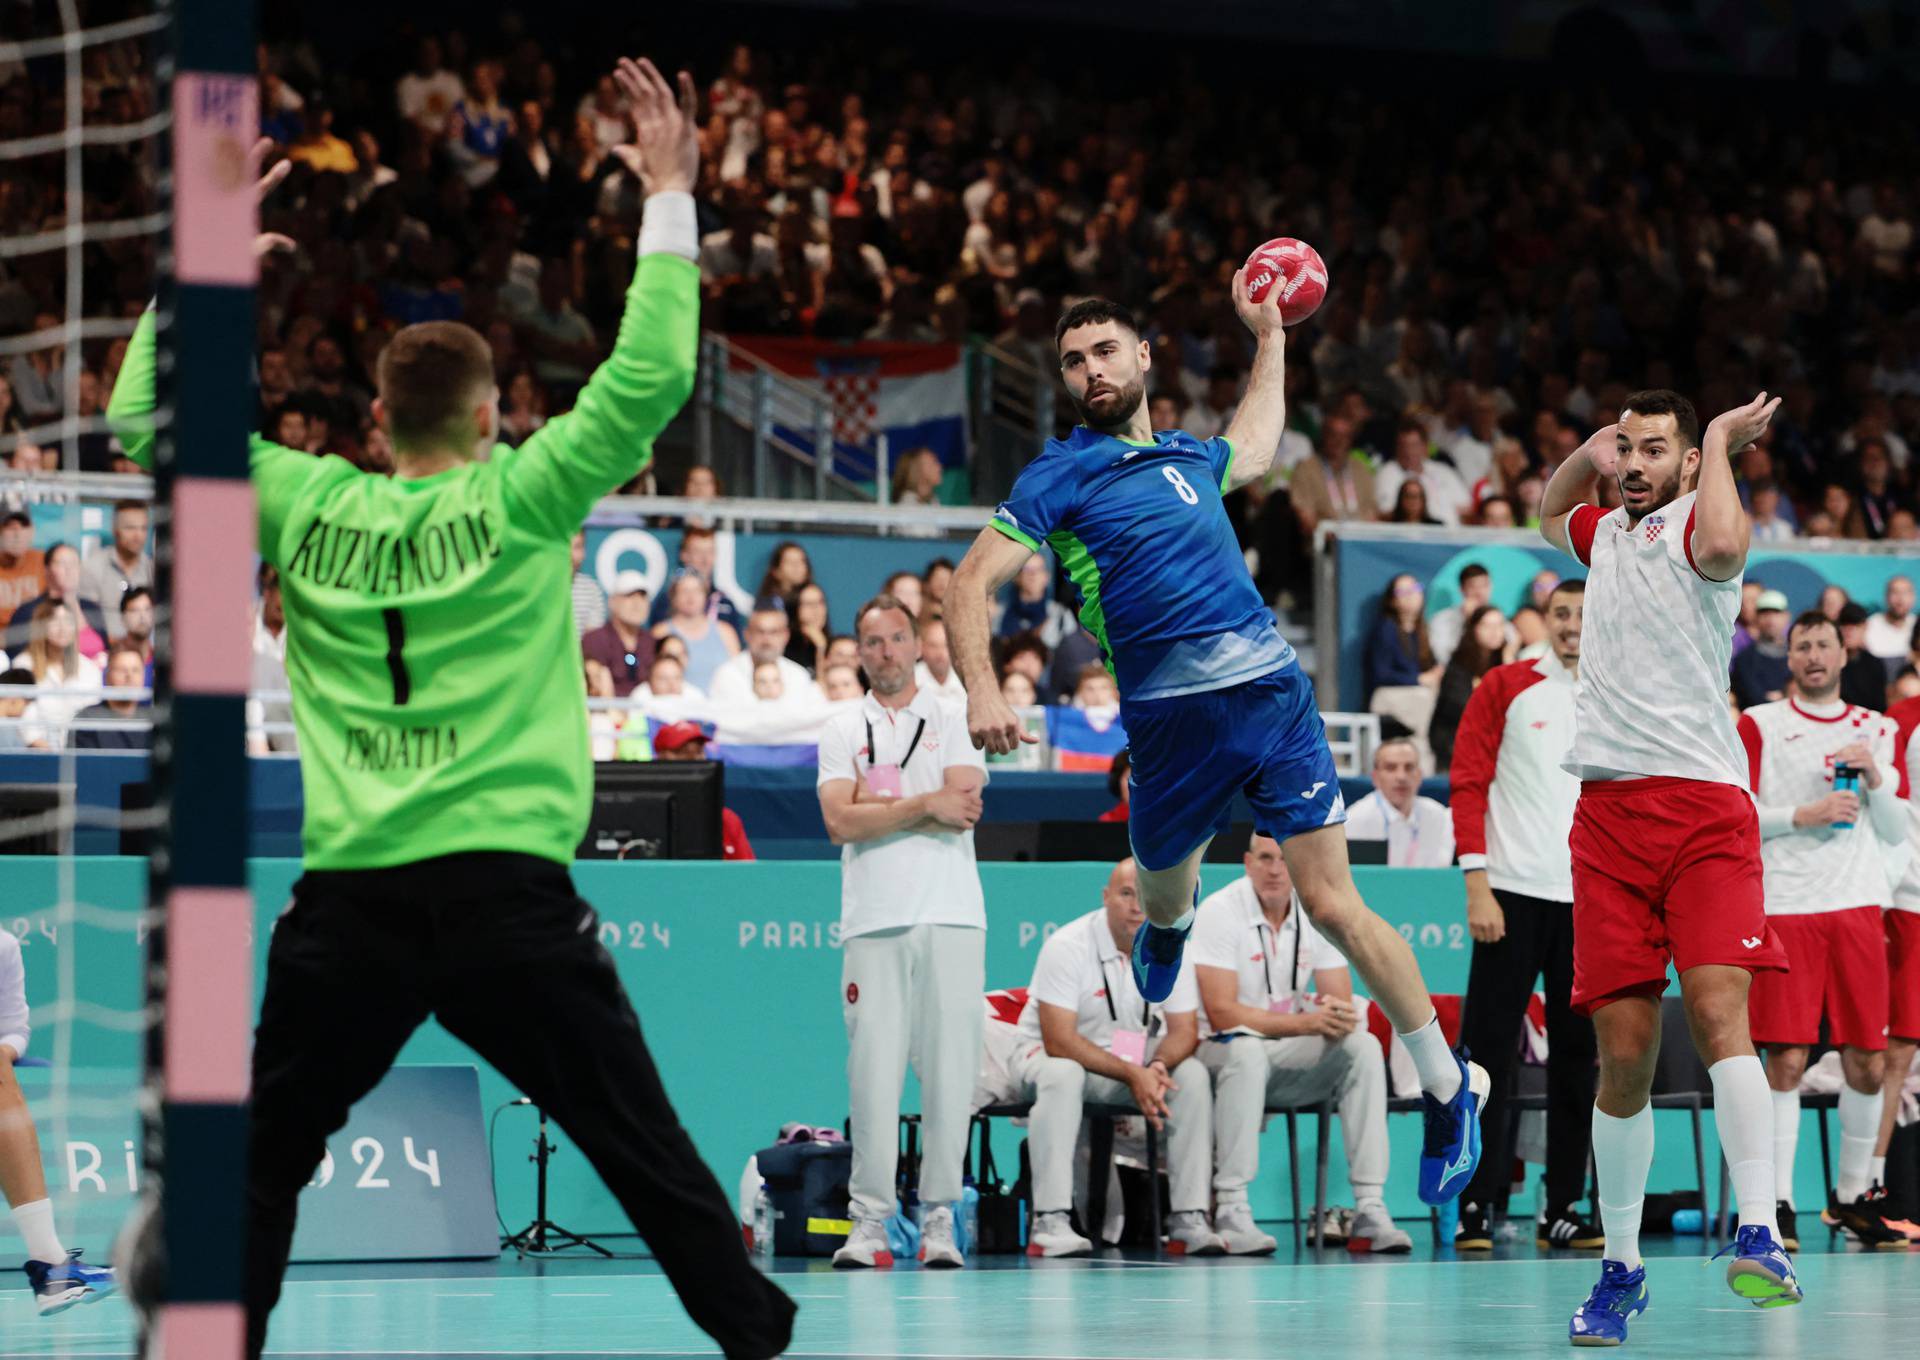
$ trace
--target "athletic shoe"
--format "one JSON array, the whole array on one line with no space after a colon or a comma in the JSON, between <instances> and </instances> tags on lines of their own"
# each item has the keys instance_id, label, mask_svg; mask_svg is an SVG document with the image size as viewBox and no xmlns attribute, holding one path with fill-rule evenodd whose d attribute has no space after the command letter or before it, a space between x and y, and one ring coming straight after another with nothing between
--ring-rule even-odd
<instances>
[{"instance_id":1,"label":"athletic shoe","mask_svg":"<svg viewBox=\"0 0 1920 1360\"><path fill-rule=\"evenodd\" d=\"M1192 928L1192 923L1182 930L1160 927L1146 920L1135 933L1131 955L1132 969L1137 988L1143 1000L1153 1004L1165 1001L1172 991L1179 974L1184 947Z\"/></svg>"},{"instance_id":2,"label":"athletic shoe","mask_svg":"<svg viewBox=\"0 0 1920 1360\"><path fill-rule=\"evenodd\" d=\"M1319 1228L1319 1240L1322 1245L1343 1245L1347 1240L1353 1218L1353 1211L1339 1206L1326 1206L1317 1217L1310 1215L1306 1228L1306 1239L1311 1244L1314 1240L1315 1227Z\"/></svg>"},{"instance_id":3,"label":"athletic shoe","mask_svg":"<svg viewBox=\"0 0 1920 1360\"><path fill-rule=\"evenodd\" d=\"M1269 1255L1277 1249L1277 1239L1258 1228L1246 1203L1221 1205L1215 1213L1214 1229L1224 1245L1227 1254L1242 1255Z\"/></svg>"},{"instance_id":4,"label":"athletic shoe","mask_svg":"<svg viewBox=\"0 0 1920 1360\"><path fill-rule=\"evenodd\" d=\"M1038 1213L1034 1215L1027 1248L1027 1255L1046 1257L1070 1257L1090 1254L1094 1248L1092 1242L1074 1231L1071 1225L1070 1215L1064 1211Z\"/></svg>"},{"instance_id":5,"label":"athletic shoe","mask_svg":"<svg viewBox=\"0 0 1920 1360\"><path fill-rule=\"evenodd\" d=\"M927 1268L955 1268L963 1265L963 1256L955 1241L953 1212L950 1206L940 1205L926 1209L921 1222L922 1241L919 1259Z\"/></svg>"},{"instance_id":6,"label":"athletic shoe","mask_svg":"<svg viewBox=\"0 0 1920 1360\"><path fill-rule=\"evenodd\" d=\"M1576 1346L1619 1346L1626 1340L1629 1320L1646 1310L1650 1302L1644 1265L1629 1271L1621 1262L1603 1259L1601 1277L1586 1301L1573 1315L1569 1327L1570 1343Z\"/></svg>"},{"instance_id":7,"label":"athletic shoe","mask_svg":"<svg viewBox=\"0 0 1920 1360\"><path fill-rule=\"evenodd\" d=\"M1209 1256L1225 1254L1226 1243L1213 1229L1204 1210L1179 1211L1172 1215L1168 1233L1170 1251L1191 1256Z\"/></svg>"},{"instance_id":8,"label":"athletic shoe","mask_svg":"<svg viewBox=\"0 0 1920 1360\"><path fill-rule=\"evenodd\" d=\"M1461 1202L1453 1245L1457 1251L1492 1251L1493 1239L1490 1224L1490 1214L1486 1207L1475 1203Z\"/></svg>"},{"instance_id":9,"label":"athletic shoe","mask_svg":"<svg viewBox=\"0 0 1920 1360\"><path fill-rule=\"evenodd\" d=\"M1920 1243L1920 1226L1906 1216L1905 1207L1894 1201L1883 1186L1876 1184L1869 1192L1869 1199L1874 1203L1883 1223L1891 1230L1900 1234L1911 1243Z\"/></svg>"},{"instance_id":10,"label":"athletic shoe","mask_svg":"<svg viewBox=\"0 0 1920 1360\"><path fill-rule=\"evenodd\" d=\"M1779 1200L1776 1205L1776 1218L1780 1236L1781 1245L1788 1251L1797 1251L1801 1248L1797 1230L1797 1218L1795 1209L1787 1200Z\"/></svg>"},{"instance_id":11,"label":"athletic shoe","mask_svg":"<svg viewBox=\"0 0 1920 1360\"><path fill-rule=\"evenodd\" d=\"M1490 1090L1490 1079L1483 1068L1456 1055L1461 1075L1461 1083L1453 1099L1445 1104L1424 1093L1425 1133L1419 1172L1419 1199L1430 1206L1444 1205L1463 1191L1471 1179L1482 1153L1480 1114Z\"/></svg>"},{"instance_id":12,"label":"athletic shoe","mask_svg":"<svg viewBox=\"0 0 1920 1360\"><path fill-rule=\"evenodd\" d=\"M1727 1277L1729 1286L1736 1294L1762 1308L1784 1307L1802 1303L1804 1296L1787 1253L1764 1225L1750 1224L1739 1227L1735 1241L1722 1248L1712 1259L1734 1252L1734 1260L1729 1263Z\"/></svg>"},{"instance_id":13,"label":"athletic shoe","mask_svg":"<svg viewBox=\"0 0 1920 1360\"><path fill-rule=\"evenodd\" d=\"M111 1268L92 1266L81 1261L81 1249L72 1249L63 1263L51 1263L29 1260L24 1264L24 1271L30 1283L38 1310L43 1317L56 1314L81 1303L96 1303L116 1289L116 1276Z\"/></svg>"},{"instance_id":14,"label":"athletic shoe","mask_svg":"<svg viewBox=\"0 0 1920 1360\"><path fill-rule=\"evenodd\" d=\"M1536 1222L1536 1246L1541 1249L1560 1249L1583 1250L1602 1249L1605 1244L1605 1235L1601 1229L1583 1218L1576 1206L1569 1205L1550 1215L1543 1214Z\"/></svg>"},{"instance_id":15,"label":"athletic shoe","mask_svg":"<svg viewBox=\"0 0 1920 1360\"><path fill-rule=\"evenodd\" d=\"M1842 1231L1852 1241L1873 1250L1905 1250L1908 1244L1905 1234L1894 1230L1886 1225L1870 1192L1844 1204L1836 1195L1830 1195L1828 1206L1821 1214L1823 1222Z\"/></svg>"},{"instance_id":16,"label":"athletic shoe","mask_svg":"<svg viewBox=\"0 0 1920 1360\"><path fill-rule=\"evenodd\" d=\"M884 1221L879 1219L856 1218L847 1242L833 1254L834 1268L890 1268L894 1262Z\"/></svg>"},{"instance_id":17,"label":"athletic shoe","mask_svg":"<svg viewBox=\"0 0 1920 1360\"><path fill-rule=\"evenodd\" d=\"M1409 1253L1412 1247L1412 1237L1398 1226L1382 1206L1363 1206L1356 1210L1346 1244L1347 1250L1352 1253L1398 1254Z\"/></svg>"}]
</instances>

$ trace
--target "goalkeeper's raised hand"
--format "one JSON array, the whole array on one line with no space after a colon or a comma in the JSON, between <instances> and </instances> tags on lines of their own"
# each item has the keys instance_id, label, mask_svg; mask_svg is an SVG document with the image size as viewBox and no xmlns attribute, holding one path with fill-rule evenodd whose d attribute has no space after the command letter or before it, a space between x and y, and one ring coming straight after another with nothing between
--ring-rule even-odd
<instances>
[{"instance_id":1,"label":"goalkeeper's raised hand","mask_svg":"<svg viewBox=\"0 0 1920 1360\"><path fill-rule=\"evenodd\" d=\"M628 102L634 130L633 142L611 148L623 165L640 179L647 194L663 192L692 192L698 179L699 157L696 96L691 75L685 71L678 72L678 97L650 60L622 58L612 74Z\"/></svg>"}]
</instances>

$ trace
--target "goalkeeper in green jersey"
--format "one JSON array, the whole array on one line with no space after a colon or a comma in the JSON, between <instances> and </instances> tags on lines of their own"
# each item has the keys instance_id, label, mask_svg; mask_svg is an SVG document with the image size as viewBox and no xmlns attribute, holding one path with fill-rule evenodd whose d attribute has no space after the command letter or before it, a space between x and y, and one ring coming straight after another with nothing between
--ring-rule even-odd
<instances>
[{"instance_id":1,"label":"goalkeeper in green jersey","mask_svg":"<svg viewBox=\"0 0 1920 1360\"><path fill-rule=\"evenodd\" d=\"M555 1118L587 1156L647 1242L694 1320L731 1356L778 1355L789 1339L795 1305L750 1263L729 1202L676 1117L588 905L575 894L567 869L586 828L592 784L583 688L570 604L570 540L595 502L646 466L654 438L685 402L694 383L699 307L694 188L699 161L692 80L682 72L678 97L650 62L621 61L614 76L632 106L635 141L615 150L648 190L635 272L613 353L580 392L576 406L514 449L496 444L499 398L488 344L467 326L434 321L400 330L380 357L375 417L391 437L397 473L391 480L255 438L251 456L261 555L279 569L287 625L287 667L305 791L304 872L273 935L253 1058L247 1299L250 1355L259 1356L288 1260L298 1196L354 1104L379 1082L412 1032L432 1014ZM108 408L132 457L146 463L152 453L154 335L151 313L138 329ZM262 251L292 243L262 236Z\"/></svg>"}]
</instances>

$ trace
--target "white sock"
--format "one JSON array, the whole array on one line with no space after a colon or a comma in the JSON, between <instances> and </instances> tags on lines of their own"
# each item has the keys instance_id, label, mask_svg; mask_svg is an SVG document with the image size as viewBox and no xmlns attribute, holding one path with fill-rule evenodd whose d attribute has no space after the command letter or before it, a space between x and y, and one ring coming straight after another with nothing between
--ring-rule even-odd
<instances>
[{"instance_id":1,"label":"white sock","mask_svg":"<svg viewBox=\"0 0 1920 1360\"><path fill-rule=\"evenodd\" d=\"M1772 1091L1773 1121L1772 1135L1775 1171L1775 1198L1796 1208L1793 1190L1796 1151L1801 1122L1801 1102L1799 1091L1789 1092Z\"/></svg>"},{"instance_id":2,"label":"white sock","mask_svg":"<svg viewBox=\"0 0 1920 1360\"><path fill-rule=\"evenodd\" d=\"M1457 1059L1447 1044L1436 1014L1428 1023L1413 1032L1400 1034L1416 1067L1423 1090L1443 1103L1451 1103L1461 1086L1461 1070Z\"/></svg>"},{"instance_id":3,"label":"white sock","mask_svg":"<svg viewBox=\"0 0 1920 1360\"><path fill-rule=\"evenodd\" d=\"M1772 1097L1761 1061L1755 1054L1722 1059L1709 1068L1715 1099L1715 1121L1738 1207L1740 1227L1762 1225L1777 1239L1775 1179L1771 1146L1774 1128Z\"/></svg>"},{"instance_id":4,"label":"white sock","mask_svg":"<svg viewBox=\"0 0 1920 1360\"><path fill-rule=\"evenodd\" d=\"M1886 1160L1885 1156L1874 1156L1869 1159L1869 1177L1870 1185L1874 1187L1884 1186Z\"/></svg>"},{"instance_id":5,"label":"white sock","mask_svg":"<svg viewBox=\"0 0 1920 1360\"><path fill-rule=\"evenodd\" d=\"M1193 924L1197 910L1191 904L1184 913L1172 924L1162 928L1177 931L1187 930Z\"/></svg>"},{"instance_id":6,"label":"white sock","mask_svg":"<svg viewBox=\"0 0 1920 1360\"><path fill-rule=\"evenodd\" d=\"M13 1219L26 1243L29 1259L49 1264L59 1264L67 1261L67 1253L55 1228L53 1211L50 1199L42 1199L12 1208Z\"/></svg>"},{"instance_id":7,"label":"white sock","mask_svg":"<svg viewBox=\"0 0 1920 1360\"><path fill-rule=\"evenodd\" d=\"M1626 1118L1611 1117L1595 1105L1592 1117L1592 1148L1596 1171L1599 1207L1605 1236L1604 1258L1620 1262L1629 1272L1642 1264L1639 1239L1646 1185L1654 1152L1654 1123L1650 1105Z\"/></svg>"},{"instance_id":8,"label":"white sock","mask_svg":"<svg viewBox=\"0 0 1920 1360\"><path fill-rule=\"evenodd\" d=\"M1882 1109L1882 1093L1877 1090L1871 1094L1861 1093L1843 1084L1839 1093L1838 1108L1841 1129L1837 1193L1841 1203L1848 1203L1862 1196L1868 1188L1873 1149L1877 1142Z\"/></svg>"}]
</instances>

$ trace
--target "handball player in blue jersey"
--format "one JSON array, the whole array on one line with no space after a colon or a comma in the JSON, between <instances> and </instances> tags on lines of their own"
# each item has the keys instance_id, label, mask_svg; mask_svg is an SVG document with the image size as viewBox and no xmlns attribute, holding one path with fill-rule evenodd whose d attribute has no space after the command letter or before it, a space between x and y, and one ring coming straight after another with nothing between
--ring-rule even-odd
<instances>
[{"instance_id":1,"label":"handball player in blue jersey","mask_svg":"<svg viewBox=\"0 0 1920 1360\"><path fill-rule=\"evenodd\" d=\"M1344 830L1345 805L1310 681L1253 585L1221 498L1267 472L1284 429L1285 340L1275 287L1259 305L1248 299L1242 270L1233 283L1236 310L1258 340L1248 390L1224 436L1203 441L1180 431L1152 432L1144 396L1152 355L1128 309L1099 298L1066 309L1055 328L1061 374L1084 422L1030 462L956 571L944 603L952 656L967 690L970 736L989 753L1007 754L1031 738L1000 694L989 653L988 602L1043 545L1052 550L1080 593L1081 617L1117 680L1132 762L1130 830L1146 922L1134 939L1133 968L1143 998L1161 1001L1172 990L1194 915L1203 851L1227 825L1234 795L1247 795L1259 830L1279 842L1309 918L1347 957L1409 1047L1427 1097L1420 1194L1428 1204L1446 1203L1466 1186L1480 1155L1479 1112L1488 1088L1486 1073L1449 1050L1410 945L1362 902L1350 874Z\"/></svg>"}]
</instances>

